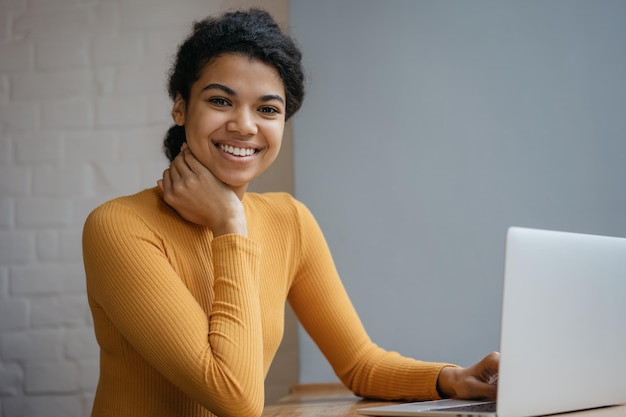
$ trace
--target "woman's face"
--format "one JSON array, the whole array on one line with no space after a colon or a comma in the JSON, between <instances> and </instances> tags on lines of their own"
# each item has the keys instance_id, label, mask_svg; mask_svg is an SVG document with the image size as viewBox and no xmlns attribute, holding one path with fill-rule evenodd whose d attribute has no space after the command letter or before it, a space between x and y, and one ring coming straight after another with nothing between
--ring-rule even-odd
<instances>
[{"instance_id":1,"label":"woman's face","mask_svg":"<svg viewBox=\"0 0 626 417\"><path fill-rule=\"evenodd\" d=\"M251 181L267 169L277 157L282 141L285 123L286 102L284 85L277 71L273 66L240 54L229 53L216 57L203 68L199 78L192 86L188 102L184 102L179 96L175 101L172 113L176 125L184 125L188 147L197 159L207 167L218 179L227 184L241 197Z\"/></svg>"}]
</instances>

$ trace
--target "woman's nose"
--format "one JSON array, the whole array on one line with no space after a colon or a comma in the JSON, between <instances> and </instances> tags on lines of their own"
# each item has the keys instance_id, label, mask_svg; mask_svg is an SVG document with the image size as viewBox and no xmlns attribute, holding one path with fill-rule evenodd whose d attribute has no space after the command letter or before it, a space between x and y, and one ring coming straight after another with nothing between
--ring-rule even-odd
<instances>
[{"instance_id":1,"label":"woman's nose","mask_svg":"<svg viewBox=\"0 0 626 417\"><path fill-rule=\"evenodd\" d=\"M228 122L227 127L228 131L236 132L242 135L253 135L257 133L258 129L254 119L254 115L250 111L246 109L240 109L233 113L232 119Z\"/></svg>"}]
</instances>

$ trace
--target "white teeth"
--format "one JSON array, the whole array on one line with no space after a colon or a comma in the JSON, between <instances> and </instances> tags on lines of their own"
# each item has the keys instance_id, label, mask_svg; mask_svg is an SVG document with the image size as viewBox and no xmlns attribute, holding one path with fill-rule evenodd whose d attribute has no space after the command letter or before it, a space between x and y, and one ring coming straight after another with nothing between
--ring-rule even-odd
<instances>
[{"instance_id":1,"label":"white teeth","mask_svg":"<svg viewBox=\"0 0 626 417\"><path fill-rule=\"evenodd\" d=\"M231 146L220 144L219 147L222 151L232 154L236 156L249 156L255 153L255 149L253 148L238 148Z\"/></svg>"}]
</instances>

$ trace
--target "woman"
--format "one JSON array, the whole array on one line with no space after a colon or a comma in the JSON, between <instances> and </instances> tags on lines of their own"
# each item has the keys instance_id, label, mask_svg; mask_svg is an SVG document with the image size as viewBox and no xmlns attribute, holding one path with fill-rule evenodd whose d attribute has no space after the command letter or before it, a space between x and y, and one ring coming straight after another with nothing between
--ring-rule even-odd
<instances>
[{"instance_id":1,"label":"woman","mask_svg":"<svg viewBox=\"0 0 626 417\"><path fill-rule=\"evenodd\" d=\"M279 153L285 122L299 109L304 95L301 53L264 10L254 9L246 12L234 12L195 23L193 32L180 47L169 77L169 94L173 101L172 116L175 123L165 138L165 149L171 164L155 188L105 203L92 212L85 224L83 242L88 295L101 354L101 370L92 416L256 416L262 413L265 376L282 337L284 304L288 300L302 324L330 362L339 378L357 395L373 398L419 400L454 396L466 398L495 398L497 388L488 381L498 370L498 353L491 353L473 367L463 368L448 364L416 361L379 348L369 340L341 283L321 231L307 208L286 193L246 194L247 185L269 167Z\"/></svg>"}]
</instances>

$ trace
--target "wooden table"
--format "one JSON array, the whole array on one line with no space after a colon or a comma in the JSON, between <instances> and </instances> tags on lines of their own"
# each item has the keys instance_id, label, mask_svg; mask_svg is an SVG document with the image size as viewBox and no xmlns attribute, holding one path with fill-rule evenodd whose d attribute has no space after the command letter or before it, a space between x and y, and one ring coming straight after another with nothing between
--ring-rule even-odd
<instances>
[{"instance_id":1,"label":"wooden table","mask_svg":"<svg viewBox=\"0 0 626 417\"><path fill-rule=\"evenodd\" d=\"M262 416L267 417L358 417L357 409L364 407L393 404L392 402L370 401L355 396L341 384L304 384L291 387L290 394L276 403L266 407ZM626 417L626 404L618 407L611 407L558 415L562 417Z\"/></svg>"},{"instance_id":2,"label":"wooden table","mask_svg":"<svg viewBox=\"0 0 626 417\"><path fill-rule=\"evenodd\" d=\"M341 384L304 384L291 386L290 394L274 404L265 407L262 417L335 417L358 416L356 409L370 405L377 405L392 404L388 402L380 402L365 400L355 396Z\"/></svg>"}]
</instances>

